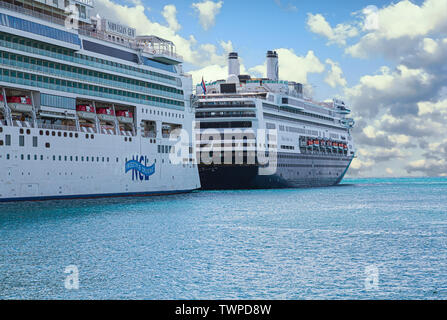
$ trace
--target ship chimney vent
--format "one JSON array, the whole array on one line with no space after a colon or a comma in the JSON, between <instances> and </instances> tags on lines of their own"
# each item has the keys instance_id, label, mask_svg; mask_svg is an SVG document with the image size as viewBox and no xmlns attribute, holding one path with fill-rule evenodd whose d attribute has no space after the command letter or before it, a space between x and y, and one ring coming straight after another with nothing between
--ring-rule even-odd
<instances>
[{"instance_id":1,"label":"ship chimney vent","mask_svg":"<svg viewBox=\"0 0 447 320\"><path fill-rule=\"evenodd\" d=\"M278 59L278 55L276 51L268 51L267 54L267 78L274 81L278 81L279 79L279 72Z\"/></svg>"},{"instance_id":2,"label":"ship chimney vent","mask_svg":"<svg viewBox=\"0 0 447 320\"><path fill-rule=\"evenodd\" d=\"M239 76L240 74L240 66L238 57L238 53L234 52L230 52L228 58L228 75L234 75Z\"/></svg>"}]
</instances>

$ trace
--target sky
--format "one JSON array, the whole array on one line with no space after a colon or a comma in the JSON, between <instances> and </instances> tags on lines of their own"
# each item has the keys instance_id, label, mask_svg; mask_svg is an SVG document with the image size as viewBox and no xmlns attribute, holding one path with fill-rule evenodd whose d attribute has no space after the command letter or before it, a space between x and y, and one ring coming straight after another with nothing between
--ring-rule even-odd
<instances>
[{"instance_id":1,"label":"sky","mask_svg":"<svg viewBox=\"0 0 447 320\"><path fill-rule=\"evenodd\" d=\"M335 97L343 99L351 108L356 125L352 132L357 148L357 157L352 163L348 176L361 177L447 176L447 0L380 1L346 0L341 1L325 0L244 0L95 0L96 10L102 16L136 28L139 35L156 35L175 42L178 54L184 57L184 70L192 74L194 82L224 79L227 75L227 56L230 51L238 52L241 60L241 72L255 76L265 76L266 68L264 63L267 50L277 50L279 57L280 79L304 83L307 94L318 100L330 100Z\"/></svg>"}]
</instances>

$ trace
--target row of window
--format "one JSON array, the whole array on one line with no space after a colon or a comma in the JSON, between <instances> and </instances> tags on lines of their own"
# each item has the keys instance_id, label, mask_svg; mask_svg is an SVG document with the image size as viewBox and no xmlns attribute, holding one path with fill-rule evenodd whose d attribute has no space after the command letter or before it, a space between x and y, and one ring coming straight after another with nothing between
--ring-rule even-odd
<instances>
[{"instance_id":1,"label":"row of window","mask_svg":"<svg viewBox=\"0 0 447 320\"><path fill-rule=\"evenodd\" d=\"M81 65L85 65L103 70L107 70L119 73L122 73L139 77L149 78L149 79L174 85L179 85L175 77L147 70L98 58L77 53L71 50L52 45L42 42L19 37L4 33L0 33L0 46L22 51L39 55L46 56L56 59L67 61L73 63L77 63ZM156 68L157 66L153 63L149 66Z\"/></svg>"},{"instance_id":2,"label":"row of window","mask_svg":"<svg viewBox=\"0 0 447 320\"><path fill-rule=\"evenodd\" d=\"M288 159L292 159L311 160L323 160L328 161L326 160L342 161L340 160L344 161L344 159L336 158L328 158L314 157L304 156L299 154L293 155L287 154L289 155L283 154L278 154L278 158Z\"/></svg>"},{"instance_id":3,"label":"row of window","mask_svg":"<svg viewBox=\"0 0 447 320\"><path fill-rule=\"evenodd\" d=\"M332 118L321 115L311 113L298 110L293 108L287 107L280 107L280 110L285 112L297 114L310 117L324 120L332 122L335 120Z\"/></svg>"},{"instance_id":4,"label":"row of window","mask_svg":"<svg viewBox=\"0 0 447 320\"><path fill-rule=\"evenodd\" d=\"M92 157L86 156L66 156L58 155L60 156L53 155L52 158L53 161L57 161L84 162L111 162L109 157L98 157L90 156ZM39 157L36 153L33 157L31 154L26 155L22 154L20 156L21 161L22 160L39 160L43 161L45 156L41 155ZM10 161L11 157L10 154L6 154L6 159ZM120 158L116 158L116 162L118 163ZM47 160L51 159L47 156Z\"/></svg>"},{"instance_id":5,"label":"row of window","mask_svg":"<svg viewBox=\"0 0 447 320\"><path fill-rule=\"evenodd\" d=\"M77 156L57 155L53 155L51 158L47 155L46 160L58 161L62 162L83 162L104 163L113 163L113 159L109 157L89 156ZM20 154L20 160L27 160L44 161L45 159L44 155L39 155L35 154L33 155L29 154L25 155L26 154ZM6 156L6 160L11 160L12 158L11 154L7 153ZM119 159L117 156L115 159L115 163L119 163ZM193 164L193 159L190 159L189 162ZM162 159L162 163L165 164L165 159ZM163 146L167 149L164 150L168 150L168 146ZM173 163L169 159L169 164ZM154 159L155 164L158 160ZM0 158L2 158L2 155L0 155ZM127 157L126 160L127 163ZM185 165L182 166L185 167Z\"/></svg>"},{"instance_id":6,"label":"row of window","mask_svg":"<svg viewBox=\"0 0 447 320\"><path fill-rule=\"evenodd\" d=\"M263 107L267 109L271 109L277 111L282 111L286 112L305 116L324 120L332 122L334 122L334 119L332 118L317 114L301 111L297 109L289 107L283 106L280 107L271 105L272 104L265 104L264 102Z\"/></svg>"},{"instance_id":7,"label":"row of window","mask_svg":"<svg viewBox=\"0 0 447 320\"><path fill-rule=\"evenodd\" d=\"M80 40L78 35L73 33L61 30L30 21L15 17L0 13L0 24L4 26L36 34L57 40L69 43L71 44L80 45Z\"/></svg>"},{"instance_id":8,"label":"row of window","mask_svg":"<svg viewBox=\"0 0 447 320\"><path fill-rule=\"evenodd\" d=\"M168 96L172 98L183 99L183 91L175 88L157 84L119 76L96 71L89 69L66 65L49 61L25 56L7 52L0 52L0 64L4 64L6 66L17 66L17 67L33 71L41 72L61 77L66 77L78 80L86 81L103 85L112 86L125 89L153 94Z\"/></svg>"},{"instance_id":9,"label":"row of window","mask_svg":"<svg viewBox=\"0 0 447 320\"><path fill-rule=\"evenodd\" d=\"M184 105L184 101L179 101L136 93L112 88L93 85L79 82L64 80L12 70L6 69L0 69L0 81L49 89L59 91L63 91L82 95L86 95L119 100L133 103L146 104L150 103L153 106L178 109L183 109Z\"/></svg>"},{"instance_id":10,"label":"row of window","mask_svg":"<svg viewBox=\"0 0 447 320\"><path fill-rule=\"evenodd\" d=\"M156 146L158 147L158 153L170 153L172 152L170 151L175 152L171 149L174 148L173 146L161 145Z\"/></svg>"}]
</instances>

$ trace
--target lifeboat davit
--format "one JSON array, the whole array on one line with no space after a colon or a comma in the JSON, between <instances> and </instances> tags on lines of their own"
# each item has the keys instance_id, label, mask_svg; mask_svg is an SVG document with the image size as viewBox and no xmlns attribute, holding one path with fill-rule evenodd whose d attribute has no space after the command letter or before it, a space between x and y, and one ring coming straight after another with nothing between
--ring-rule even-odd
<instances>
[{"instance_id":1,"label":"lifeboat davit","mask_svg":"<svg viewBox=\"0 0 447 320\"><path fill-rule=\"evenodd\" d=\"M7 97L7 102L9 107L12 111L24 113L25 112L29 113L33 111L32 103L31 98L24 96L10 96L12 97Z\"/></svg>"},{"instance_id":2,"label":"lifeboat davit","mask_svg":"<svg viewBox=\"0 0 447 320\"><path fill-rule=\"evenodd\" d=\"M125 123L132 124L133 122L133 116L132 112L128 111L121 111L121 110L116 112L117 120L121 123Z\"/></svg>"},{"instance_id":3,"label":"lifeboat davit","mask_svg":"<svg viewBox=\"0 0 447 320\"><path fill-rule=\"evenodd\" d=\"M76 108L77 113L80 118L87 119L95 119L95 114L94 109L92 106L88 105L77 105Z\"/></svg>"},{"instance_id":4,"label":"lifeboat davit","mask_svg":"<svg viewBox=\"0 0 447 320\"><path fill-rule=\"evenodd\" d=\"M115 116L114 112L112 108L98 108L96 113L97 113L98 118L103 121L112 122L116 121L115 120Z\"/></svg>"}]
</instances>

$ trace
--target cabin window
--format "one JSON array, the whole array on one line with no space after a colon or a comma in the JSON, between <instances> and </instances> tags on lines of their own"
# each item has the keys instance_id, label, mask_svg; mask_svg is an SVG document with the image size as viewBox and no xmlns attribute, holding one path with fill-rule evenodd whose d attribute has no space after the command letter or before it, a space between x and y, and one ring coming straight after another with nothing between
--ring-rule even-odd
<instances>
[{"instance_id":1,"label":"cabin window","mask_svg":"<svg viewBox=\"0 0 447 320\"><path fill-rule=\"evenodd\" d=\"M19 146L23 147L25 143L25 141L24 136L19 136Z\"/></svg>"},{"instance_id":2,"label":"cabin window","mask_svg":"<svg viewBox=\"0 0 447 320\"><path fill-rule=\"evenodd\" d=\"M37 147L38 145L38 137L34 136L33 139L33 147Z\"/></svg>"}]
</instances>

